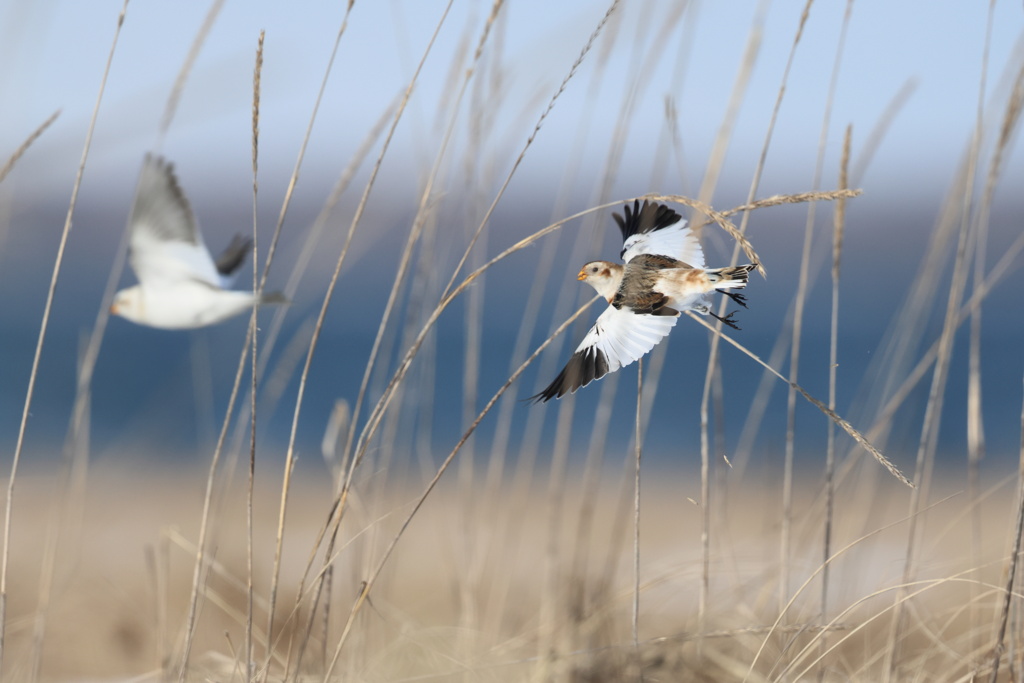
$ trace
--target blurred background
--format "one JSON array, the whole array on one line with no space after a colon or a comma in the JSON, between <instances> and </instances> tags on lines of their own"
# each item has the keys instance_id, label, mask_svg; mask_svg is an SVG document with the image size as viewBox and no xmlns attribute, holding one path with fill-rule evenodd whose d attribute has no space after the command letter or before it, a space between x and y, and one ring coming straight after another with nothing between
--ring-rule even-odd
<instances>
[{"instance_id":1,"label":"blurred background","mask_svg":"<svg viewBox=\"0 0 1024 683\"><path fill-rule=\"evenodd\" d=\"M985 178L1022 60L1021 3L996 2L985 72L987 12L981 3L865 0L814 4L795 50L756 197L836 188L844 130L852 125L851 185L864 193L847 205L839 326L838 411L864 430L894 389L884 381L903 377L941 331L957 236L937 230L946 204L964 194L956 179L975 132L983 77L981 179ZM169 95L208 10L203 4L133 1L128 8L99 110L44 349L26 440L27 463L47 463L61 451L74 398L77 361L103 303L103 291L118 251L143 154L153 149L172 160L213 252L252 228L251 122L253 65L259 30L267 29L260 106L258 228L262 265L346 8L342 2L226 2L203 43L165 136L160 133ZM605 2L508 2L497 16L464 97L458 97L492 7L479 1L451 3L368 196L314 355L298 429L299 468L316 469L327 419L339 398L353 403L431 167L439 163L428 219L372 375L370 398L374 402L443 289L541 117L607 10ZM650 193L699 195L723 127L729 132L711 202L720 211L746 202L804 8L793 0L718 3L645 0L619 4L541 125L460 275L535 231L589 207ZM0 2L0 156L6 159L39 124L59 108L60 117L29 149L0 187L0 460L12 454L52 267L121 2ZM260 458L282 461L310 331L383 140L378 130L405 91L445 11L444 1L355 2L319 107L269 278L270 290L297 282L262 386ZM413 368L392 430L398 462L443 456L522 358L593 293L573 277L587 259L616 257L620 240L608 209L592 213L499 263L444 312ZM90 425L92 458L116 462L207 462L223 417L248 323L245 317L195 332L154 331L114 318L105 333L94 377ZM582 452L595 440L593 416L603 393L615 393L604 448L627 449L632 433L636 364L558 404L524 403L556 375L601 308L595 305L514 384L502 413L485 419L471 449L489 454L489 438L546 458L558 413L573 401L570 453ZM752 278L736 339L787 374L792 311L809 208L807 204L757 210L748 233L768 273ZM649 456L667 467L695 467L709 335L693 321L683 320L647 365L659 371L647 439ZM1024 362L1018 268L988 296L982 326L983 411L989 455L1001 472L1017 454ZM754 464L778 463L784 446L786 387L775 379L765 383L764 419L746 426L763 371L740 352L723 346L721 363L726 409L717 416L716 454L752 450ZM799 380L814 396L827 399L833 204L821 202L816 211ZM1024 163L1013 135L1004 152L981 265L991 267L1022 232ZM967 331L964 325L956 339L941 430L939 457L962 460L966 441ZM911 470L931 371L898 411L885 451L905 470ZM825 438L826 419L800 400L797 455L816 467ZM310 231L338 180L367 144L369 150L319 236ZM709 265L727 265L733 241L712 225L702 234ZM905 307L907 292L926 274L933 279L932 296ZM849 18L833 100L830 85L846 12ZM887 351L900 339L910 346L903 357ZM309 264L300 261L308 239L315 239ZM266 330L275 312L260 313Z\"/></svg>"}]
</instances>

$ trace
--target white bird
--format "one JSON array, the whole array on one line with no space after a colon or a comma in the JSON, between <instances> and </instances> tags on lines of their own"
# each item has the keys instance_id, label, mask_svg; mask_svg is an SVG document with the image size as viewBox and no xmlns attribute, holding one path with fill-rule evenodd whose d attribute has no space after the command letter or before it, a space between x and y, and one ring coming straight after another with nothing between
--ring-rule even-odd
<instances>
[{"instance_id":1,"label":"white bird","mask_svg":"<svg viewBox=\"0 0 1024 683\"><path fill-rule=\"evenodd\" d=\"M693 310L716 318L734 329L739 329L732 318L733 312L721 318L711 311L709 295L718 290L746 308L743 294L726 290L746 287L749 273L757 264L705 270L703 253L697 238L677 213L666 206L645 201L642 206L635 200L632 211L626 204L623 216L612 214L623 234L624 244L620 254L625 266L603 260L584 264L576 279L589 283L610 305L599 317L558 377L544 390L531 398L538 402L559 398L635 361L653 349L674 327L682 311Z\"/></svg>"},{"instance_id":2,"label":"white bird","mask_svg":"<svg viewBox=\"0 0 1024 683\"><path fill-rule=\"evenodd\" d=\"M227 290L251 246L251 240L237 235L215 263L203 240L194 214L174 174L172 165L160 157L146 154L129 221L129 260L140 284L117 291L110 312L138 324L167 329L197 328L217 323L252 309L256 298L254 292ZM286 303L287 299L279 292L261 295L260 304Z\"/></svg>"}]
</instances>

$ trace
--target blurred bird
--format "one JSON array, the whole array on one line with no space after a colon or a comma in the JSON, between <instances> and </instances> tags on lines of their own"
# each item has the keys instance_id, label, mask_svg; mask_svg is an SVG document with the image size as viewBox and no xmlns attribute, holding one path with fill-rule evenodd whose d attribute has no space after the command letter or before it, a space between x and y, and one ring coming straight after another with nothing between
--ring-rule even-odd
<instances>
[{"instance_id":1,"label":"blurred bird","mask_svg":"<svg viewBox=\"0 0 1024 683\"><path fill-rule=\"evenodd\" d=\"M696 237L677 213L666 206L644 200L642 207L638 201L624 207L624 216L613 214L625 240L620 254L625 266L602 260L585 264L576 278L591 285L610 305L599 317L558 377L546 389L530 398L539 403L558 398L635 361L647 353L665 337L675 325L681 312L691 310L714 317L734 329L739 329L730 313L723 317L712 313L709 295L718 290L746 309L746 300L742 294L727 290L745 288L748 275L758 264L705 270L702 249Z\"/></svg>"},{"instance_id":2,"label":"blurred bird","mask_svg":"<svg viewBox=\"0 0 1024 683\"><path fill-rule=\"evenodd\" d=\"M173 166L160 157L146 154L129 222L129 260L140 284L120 290L115 296L110 311L138 324L167 329L197 328L217 323L252 309L256 296L253 292L228 290L252 243L250 239L237 235L215 263L205 244L190 206L174 175ZM280 292L261 295L260 304L286 303L287 299Z\"/></svg>"}]
</instances>

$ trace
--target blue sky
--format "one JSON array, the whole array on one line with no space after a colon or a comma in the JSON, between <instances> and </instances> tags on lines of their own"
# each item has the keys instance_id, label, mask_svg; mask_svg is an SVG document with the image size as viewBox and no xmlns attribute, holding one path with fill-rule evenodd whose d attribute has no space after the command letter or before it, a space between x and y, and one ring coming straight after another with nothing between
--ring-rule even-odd
<instances>
[{"instance_id":1,"label":"blue sky","mask_svg":"<svg viewBox=\"0 0 1024 683\"><path fill-rule=\"evenodd\" d=\"M865 0L853 3L842 73L834 104L832 150L847 122L865 136L898 90L911 78L917 84L876 161L882 172L925 172L956 157L974 122L986 16L985 5L956 2L929 3ZM252 56L260 29L267 29L263 92L263 152L268 172L289 173L343 10L343 2L227 2L200 54L164 150L180 164L229 173L248 167ZM75 168L121 2L38 1L0 4L0 90L10 104L0 111L0 143L10 150L55 109L63 109L60 121L25 162L17 181L19 192L66 192L69 172ZM750 158L760 149L803 3L697 2L686 6L683 23L671 33L638 105L634 130L657 129L663 120L663 101L674 85L688 163L699 170L724 112L754 18L763 15L763 39L751 87L736 127L729 171L741 177L750 175ZM406 82L444 8L443 1L356 2L326 97L310 162L314 168L330 168L330 157L363 135ZM97 128L92 163L97 176L117 175L155 141L166 97L207 9L204 3L138 2L130 3ZM513 147L520 142L608 6L597 2L510 2L499 30L507 76L505 117ZM603 42L589 59L538 139L536 157L559 153L558 138L573 130L580 109L594 103L594 136L611 135L621 94L628 88L636 46L653 40L680 2L623 2L612 21L625 37L612 45L598 99L586 99L588 71L597 66ZM813 158L845 2L819 2L814 5L794 65L776 134L774 160L804 169ZM479 2L455 2L424 71L396 155L430 154L430 146L410 138L416 129L429 132L453 57L467 34L474 44L490 5ZM996 3L988 91L996 91L1020 35L1022 9L1018 3Z\"/></svg>"}]
</instances>

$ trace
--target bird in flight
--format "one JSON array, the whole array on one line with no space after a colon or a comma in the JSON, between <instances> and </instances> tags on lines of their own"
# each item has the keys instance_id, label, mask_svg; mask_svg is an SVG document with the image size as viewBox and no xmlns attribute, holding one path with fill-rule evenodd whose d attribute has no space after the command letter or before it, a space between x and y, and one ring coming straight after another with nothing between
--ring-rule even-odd
<instances>
[{"instance_id":1,"label":"bird in flight","mask_svg":"<svg viewBox=\"0 0 1024 683\"><path fill-rule=\"evenodd\" d=\"M173 166L161 157L146 154L129 221L129 260L140 284L120 290L115 296L110 311L138 324L167 329L197 328L217 323L251 309L257 297L253 292L228 289L252 244L250 239L237 235L215 263L204 242L194 214L173 172ZM286 303L287 299L280 292L260 296L260 304Z\"/></svg>"},{"instance_id":2,"label":"bird in flight","mask_svg":"<svg viewBox=\"0 0 1024 683\"><path fill-rule=\"evenodd\" d=\"M703 253L697 238L678 214L667 206L646 201L641 205L637 199L631 208L627 203L623 216L613 214L624 240L620 256L625 265L600 260L584 264L576 279L589 283L609 304L556 379L546 389L530 398L538 403L561 397L639 359L667 336L683 311L691 310L714 317L733 329L739 329L732 317L734 312L721 317L712 312L709 295L718 290L746 309L746 299L741 293L728 290L745 288L748 275L758 264L705 270Z\"/></svg>"}]
</instances>

